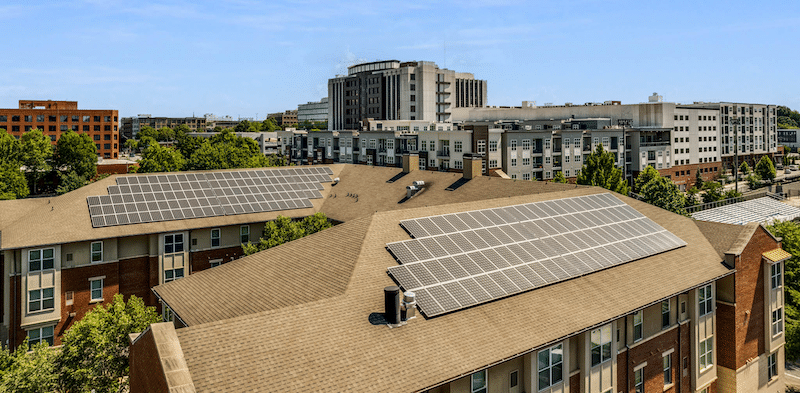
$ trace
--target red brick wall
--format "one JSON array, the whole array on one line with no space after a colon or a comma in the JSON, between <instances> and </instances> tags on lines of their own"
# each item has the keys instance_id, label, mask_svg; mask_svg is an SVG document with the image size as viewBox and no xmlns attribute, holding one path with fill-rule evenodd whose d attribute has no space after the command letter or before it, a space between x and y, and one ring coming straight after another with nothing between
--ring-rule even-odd
<instances>
[{"instance_id":1,"label":"red brick wall","mask_svg":"<svg viewBox=\"0 0 800 393\"><path fill-rule=\"evenodd\" d=\"M198 272L210 268L210 260L222 259L223 264L232 260L232 259L236 259L243 255L243 251L241 246L234 246L236 247L222 248L202 251L192 252L191 255L191 272Z\"/></svg>"},{"instance_id":2,"label":"red brick wall","mask_svg":"<svg viewBox=\"0 0 800 393\"><path fill-rule=\"evenodd\" d=\"M760 226L751 238L736 264L735 288L737 309L735 319L735 325L737 329L736 340L736 366L732 369L737 369L745 365L747 361L765 352L765 312L764 287L765 283L763 271L762 253L778 247L778 243Z\"/></svg>"},{"instance_id":3,"label":"red brick wall","mask_svg":"<svg viewBox=\"0 0 800 393\"><path fill-rule=\"evenodd\" d=\"M676 383L680 381L680 392L690 392L691 378L690 373L692 368L691 343L691 339L690 322L679 326L680 342L680 349L675 352L673 357L677 362L676 371L678 379L676 379ZM683 359L687 358L687 373L685 377L683 375Z\"/></svg>"},{"instance_id":4,"label":"red brick wall","mask_svg":"<svg viewBox=\"0 0 800 393\"><path fill-rule=\"evenodd\" d=\"M156 305L158 311L161 312L161 308L158 304L157 298L150 288L159 285L159 267L158 256L150 256L149 259L149 283L148 292L149 302L145 301L149 305Z\"/></svg>"},{"instance_id":5,"label":"red brick wall","mask_svg":"<svg viewBox=\"0 0 800 393\"><path fill-rule=\"evenodd\" d=\"M704 181L708 181L715 180L723 170L723 166L721 162L713 162L709 163L705 163L674 166L668 169L662 169L658 172L663 176L669 176L676 185L686 185L686 190L687 190L694 186L696 178L696 171L701 169L701 175Z\"/></svg>"},{"instance_id":6,"label":"red brick wall","mask_svg":"<svg viewBox=\"0 0 800 393\"><path fill-rule=\"evenodd\" d=\"M102 164L97 166L97 174L128 174L128 167L138 166L135 164Z\"/></svg>"},{"instance_id":7,"label":"red brick wall","mask_svg":"<svg viewBox=\"0 0 800 393\"><path fill-rule=\"evenodd\" d=\"M151 330L146 330L136 341L130 348L129 364L130 368L129 384L131 393L165 392L169 391L155 343Z\"/></svg>"},{"instance_id":8,"label":"red brick wall","mask_svg":"<svg viewBox=\"0 0 800 393\"><path fill-rule=\"evenodd\" d=\"M625 353L621 355L622 359L618 359L619 374L624 376L627 371L627 375L628 381L618 376L619 390L624 391L629 388L629 392L635 392L635 387L634 368L645 362L648 364L644 367L644 375L645 391L664 391L663 364L662 353L671 349L675 348L672 357L673 383L677 382L678 372L680 365L678 358L678 330L676 328L629 349L627 352L627 359L624 358ZM675 386L674 386L664 392L676 392ZM627 370L626 365L625 361L627 361Z\"/></svg>"},{"instance_id":9,"label":"red brick wall","mask_svg":"<svg viewBox=\"0 0 800 393\"><path fill-rule=\"evenodd\" d=\"M99 305L103 305L112 300L114 295L119 292L119 262L115 263L108 263L65 269L61 270L61 292L60 296L61 310L60 322L56 326L55 333L56 337L55 344L59 344L63 335L73 322L79 320L90 310ZM103 284L103 302L91 303L91 298L88 278L105 276ZM74 291L73 305L66 306L65 292ZM70 318L71 313L76 315Z\"/></svg>"},{"instance_id":10,"label":"red brick wall","mask_svg":"<svg viewBox=\"0 0 800 393\"><path fill-rule=\"evenodd\" d=\"M736 362L736 330L735 321L736 311L735 307L728 304L716 303L717 339L717 361L718 365L734 370L737 369Z\"/></svg>"},{"instance_id":11,"label":"red brick wall","mask_svg":"<svg viewBox=\"0 0 800 393\"><path fill-rule=\"evenodd\" d=\"M580 372L569 377L569 386L570 392L580 392L581 380L581 374Z\"/></svg>"},{"instance_id":12,"label":"red brick wall","mask_svg":"<svg viewBox=\"0 0 800 393\"><path fill-rule=\"evenodd\" d=\"M152 267L150 263L150 257L145 256L143 257L133 258L120 261L119 266L119 292L123 294L126 298L132 295L142 298L147 305L155 305L155 299L151 289L150 274L153 269L157 269L157 263Z\"/></svg>"}]
</instances>

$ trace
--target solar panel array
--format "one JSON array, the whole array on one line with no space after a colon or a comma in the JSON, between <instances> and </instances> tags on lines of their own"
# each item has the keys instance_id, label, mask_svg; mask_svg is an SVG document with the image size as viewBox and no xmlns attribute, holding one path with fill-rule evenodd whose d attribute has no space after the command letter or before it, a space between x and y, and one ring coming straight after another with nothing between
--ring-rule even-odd
<instances>
[{"instance_id":1,"label":"solar panel array","mask_svg":"<svg viewBox=\"0 0 800 393\"><path fill-rule=\"evenodd\" d=\"M415 291L421 312L430 317L472 306L587 274L686 245L684 241L608 193L602 194L420 218L400 222L415 239L386 244L387 248L401 264L387 269L405 291Z\"/></svg>"},{"instance_id":2,"label":"solar panel array","mask_svg":"<svg viewBox=\"0 0 800 393\"><path fill-rule=\"evenodd\" d=\"M764 223L777 219L782 220L791 220L800 216L800 209L796 207L786 204L769 197L764 197L701 211L692 214L692 218L698 220L742 225L753 222Z\"/></svg>"},{"instance_id":3,"label":"solar panel array","mask_svg":"<svg viewBox=\"0 0 800 393\"><path fill-rule=\"evenodd\" d=\"M324 189L322 183L331 182L332 171L326 167L305 167L266 170L261 169L200 173L182 173L117 177L116 185L108 186L108 195L87 197L92 226L96 228L112 226L184 219L286 210L312 207L310 199L322 198L320 191Z\"/></svg>"}]
</instances>

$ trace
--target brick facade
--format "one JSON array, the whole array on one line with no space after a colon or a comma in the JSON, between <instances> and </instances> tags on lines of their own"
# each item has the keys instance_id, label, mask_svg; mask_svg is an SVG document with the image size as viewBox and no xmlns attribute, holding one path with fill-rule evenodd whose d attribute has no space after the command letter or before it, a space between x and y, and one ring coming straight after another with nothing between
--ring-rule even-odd
<instances>
[{"instance_id":1,"label":"brick facade","mask_svg":"<svg viewBox=\"0 0 800 393\"><path fill-rule=\"evenodd\" d=\"M572 392L580 392L581 382L581 373L579 372L569 377L569 391Z\"/></svg>"},{"instance_id":2,"label":"brick facade","mask_svg":"<svg viewBox=\"0 0 800 393\"><path fill-rule=\"evenodd\" d=\"M659 173L663 176L671 178L674 183L679 186L684 186L686 191L694 186L696 178L696 172L701 170L701 176L704 181L716 181L717 178L724 170L722 163L718 161L715 162L673 166L671 168L659 170Z\"/></svg>"},{"instance_id":3,"label":"brick facade","mask_svg":"<svg viewBox=\"0 0 800 393\"><path fill-rule=\"evenodd\" d=\"M736 274L735 278L736 304L741 306L736 307L735 326L719 326L718 330L729 328L736 330L736 365L733 369L737 369L745 365L748 360L757 357L765 352L765 310L763 264L761 254L779 246L763 227L759 227L753 235L750 241L736 262Z\"/></svg>"},{"instance_id":4,"label":"brick facade","mask_svg":"<svg viewBox=\"0 0 800 393\"><path fill-rule=\"evenodd\" d=\"M646 362L643 374L645 391L676 392L677 371L680 364L678 360L678 328L676 326L659 335L630 348L624 353L620 355L622 363L618 363L618 381L624 383L618 387L620 391L635 392L634 368ZM663 362L662 353L674 348L672 358L673 386L669 389L663 391L664 385ZM625 382L626 362L627 360L627 371L629 383Z\"/></svg>"},{"instance_id":5,"label":"brick facade","mask_svg":"<svg viewBox=\"0 0 800 393\"><path fill-rule=\"evenodd\" d=\"M152 330L148 329L137 338L136 345L131 345L129 358L130 366L130 393L158 392L165 392L169 391L168 384L164 376L164 372L153 336ZM159 367L155 371L153 367ZM139 366L139 364L144 365L148 366Z\"/></svg>"},{"instance_id":6,"label":"brick facade","mask_svg":"<svg viewBox=\"0 0 800 393\"><path fill-rule=\"evenodd\" d=\"M243 256L243 251L241 246L232 247L215 249L192 252L190 257L191 261L191 272L198 272L210 268L210 260L222 259L222 262L225 263Z\"/></svg>"},{"instance_id":7,"label":"brick facade","mask_svg":"<svg viewBox=\"0 0 800 393\"><path fill-rule=\"evenodd\" d=\"M717 361L718 365L733 370L737 369L736 362L736 336L737 332L734 328L736 313L736 309L734 306L717 302L716 307L716 314L718 327L717 332L717 352L718 356Z\"/></svg>"}]
</instances>

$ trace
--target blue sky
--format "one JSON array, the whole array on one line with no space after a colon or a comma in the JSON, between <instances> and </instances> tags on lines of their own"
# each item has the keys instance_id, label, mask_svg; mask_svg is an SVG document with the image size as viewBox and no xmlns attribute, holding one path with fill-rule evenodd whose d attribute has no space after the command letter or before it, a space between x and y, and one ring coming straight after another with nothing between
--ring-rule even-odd
<instances>
[{"instance_id":1,"label":"blue sky","mask_svg":"<svg viewBox=\"0 0 800 393\"><path fill-rule=\"evenodd\" d=\"M542 1L485 0L394 2L337 1L264 1L234 0L192 1L72 1L60 3L5 0L0 6L0 25L3 54L0 58L0 108L15 108L19 99L77 100L84 109L119 109L121 117L144 113L165 116L213 114L263 118L267 113L289 109L327 95L327 80L357 61L391 60L426 60L487 80L489 105L519 105L522 100L557 103L620 100L624 103L644 102L655 91L671 102L727 101L781 104L800 111L800 2L794 0L774 1Z\"/></svg>"}]
</instances>

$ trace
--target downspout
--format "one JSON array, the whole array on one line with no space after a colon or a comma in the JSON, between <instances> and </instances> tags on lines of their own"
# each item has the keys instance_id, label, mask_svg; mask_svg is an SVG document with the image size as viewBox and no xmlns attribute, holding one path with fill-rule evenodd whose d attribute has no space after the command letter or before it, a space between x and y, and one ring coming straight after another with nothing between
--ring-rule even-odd
<instances>
[{"instance_id":1,"label":"downspout","mask_svg":"<svg viewBox=\"0 0 800 393\"><path fill-rule=\"evenodd\" d=\"M627 315L624 319L625 327L625 336L624 336L626 352L626 359L625 363L626 367L626 392L630 392L630 377L629 373L630 355L630 349L627 338L628 327L627 320Z\"/></svg>"},{"instance_id":2,"label":"downspout","mask_svg":"<svg viewBox=\"0 0 800 393\"><path fill-rule=\"evenodd\" d=\"M680 310L679 306L677 311L678 333L678 362L679 364L677 376L677 386L676 393L680 393L681 389L682 381L682 370L683 370L681 350L682 346L681 324L680 317ZM681 303L678 301L678 305Z\"/></svg>"}]
</instances>

